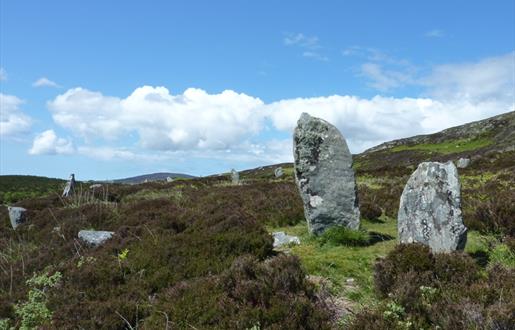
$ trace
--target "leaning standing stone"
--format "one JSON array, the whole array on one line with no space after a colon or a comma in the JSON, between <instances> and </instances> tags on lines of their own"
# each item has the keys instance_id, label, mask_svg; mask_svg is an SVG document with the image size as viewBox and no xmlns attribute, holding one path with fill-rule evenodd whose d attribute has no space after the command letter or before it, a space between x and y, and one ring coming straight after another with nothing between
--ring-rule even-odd
<instances>
[{"instance_id":1,"label":"leaning standing stone","mask_svg":"<svg viewBox=\"0 0 515 330\"><path fill-rule=\"evenodd\" d=\"M343 137L336 127L321 119L313 117L303 112L294 131L294 164L296 181L304 206L304 211L310 232L316 235L320 234L330 227L335 226L343 226L353 229L359 229L360 216L354 172L352 168L352 156Z\"/></svg>"},{"instance_id":2,"label":"leaning standing stone","mask_svg":"<svg viewBox=\"0 0 515 330\"><path fill-rule=\"evenodd\" d=\"M468 230L463 223L461 207L460 186L457 169L453 163L424 162L419 165L417 169L410 177L405 187L400 200L400 206L398 214L398 230L400 242L405 243L418 242L429 246L435 252L445 252L464 249Z\"/></svg>"},{"instance_id":3,"label":"leaning standing stone","mask_svg":"<svg viewBox=\"0 0 515 330\"><path fill-rule=\"evenodd\" d=\"M8 210L9 216L12 228L15 229L21 224L25 222L26 220L26 209L22 207L10 207L9 205Z\"/></svg>"},{"instance_id":4,"label":"leaning standing stone","mask_svg":"<svg viewBox=\"0 0 515 330\"><path fill-rule=\"evenodd\" d=\"M69 197L74 193L75 187L75 181L74 174L72 174L71 173L70 178L65 187L63 192L62 197Z\"/></svg>"}]
</instances>

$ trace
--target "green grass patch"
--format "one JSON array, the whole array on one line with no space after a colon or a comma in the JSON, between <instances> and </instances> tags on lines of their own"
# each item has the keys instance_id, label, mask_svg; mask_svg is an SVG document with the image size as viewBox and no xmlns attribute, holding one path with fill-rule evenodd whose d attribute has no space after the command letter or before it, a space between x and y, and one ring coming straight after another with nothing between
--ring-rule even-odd
<instances>
[{"instance_id":1,"label":"green grass patch","mask_svg":"<svg viewBox=\"0 0 515 330\"><path fill-rule=\"evenodd\" d=\"M491 145L494 141L492 139L484 137L485 138L471 139L465 139L453 140L440 143L430 144L406 145L393 147L390 151L396 152L408 150L418 150L423 151L434 152L444 154L449 154L480 149L487 146Z\"/></svg>"},{"instance_id":2,"label":"green grass patch","mask_svg":"<svg viewBox=\"0 0 515 330\"><path fill-rule=\"evenodd\" d=\"M294 226L275 228L269 227L268 231L283 231L290 235L294 235L299 237L301 244L293 246L289 249L290 253L299 257L303 266L308 274L324 277L330 281L333 295L343 295L358 304L364 306L378 301L374 292L373 273L373 268L377 258L386 256L398 243L397 238L397 224L395 219L383 215L378 222L371 222L363 219L361 223L363 229L369 233L380 233L394 238L390 240L380 241L368 246L349 246L333 244L320 244L320 239L309 234L305 221ZM471 231L468 236L465 252L471 254L487 250L487 240L477 232ZM513 253L511 259L503 249L499 251L499 258L505 266L513 262ZM354 278L356 285L353 289L345 285L348 278ZM490 264L495 258L490 256Z\"/></svg>"},{"instance_id":3,"label":"green grass patch","mask_svg":"<svg viewBox=\"0 0 515 330\"><path fill-rule=\"evenodd\" d=\"M327 229L318 239L321 244L339 245L348 246L365 246L369 244L370 240L370 236L368 232L364 230L352 230L342 226L338 226Z\"/></svg>"}]
</instances>

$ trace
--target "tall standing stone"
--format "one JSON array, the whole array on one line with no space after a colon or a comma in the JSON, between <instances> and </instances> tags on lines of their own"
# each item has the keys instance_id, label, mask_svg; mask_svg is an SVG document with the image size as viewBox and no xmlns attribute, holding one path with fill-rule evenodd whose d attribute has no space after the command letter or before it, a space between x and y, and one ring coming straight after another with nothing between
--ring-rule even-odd
<instances>
[{"instance_id":1,"label":"tall standing stone","mask_svg":"<svg viewBox=\"0 0 515 330\"><path fill-rule=\"evenodd\" d=\"M354 172L352 168L352 156L342 135L336 127L321 119L313 117L306 113L303 113L297 123L294 133L294 164L296 181L304 206L304 211L310 232L316 235L323 233L328 227L337 226L344 226L351 229L359 229L360 216Z\"/></svg>"},{"instance_id":2,"label":"tall standing stone","mask_svg":"<svg viewBox=\"0 0 515 330\"><path fill-rule=\"evenodd\" d=\"M240 183L239 174L235 169L232 169L231 172L231 181L233 185L238 185Z\"/></svg>"},{"instance_id":3,"label":"tall standing stone","mask_svg":"<svg viewBox=\"0 0 515 330\"><path fill-rule=\"evenodd\" d=\"M429 246L434 252L445 252L464 249L468 230L463 223L461 207L460 184L456 167L451 161L446 163L430 162L422 162L409 179L402 193L398 215L398 230L400 242L405 243L418 242Z\"/></svg>"}]
</instances>

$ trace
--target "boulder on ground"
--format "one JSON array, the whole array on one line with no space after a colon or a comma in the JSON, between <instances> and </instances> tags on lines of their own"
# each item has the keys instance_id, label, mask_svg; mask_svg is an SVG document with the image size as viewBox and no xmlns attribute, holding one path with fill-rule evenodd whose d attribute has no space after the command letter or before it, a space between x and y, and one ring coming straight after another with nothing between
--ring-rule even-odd
<instances>
[{"instance_id":1,"label":"boulder on ground","mask_svg":"<svg viewBox=\"0 0 515 330\"><path fill-rule=\"evenodd\" d=\"M97 246L101 245L111 238L115 232L107 231L83 230L80 230L78 234L78 238L89 244L93 246Z\"/></svg>"},{"instance_id":2,"label":"boulder on ground","mask_svg":"<svg viewBox=\"0 0 515 330\"><path fill-rule=\"evenodd\" d=\"M26 209L22 207L14 207L8 206L9 220L10 218L11 225L13 229L16 229L19 225L23 223L27 220L27 216L26 215L27 209Z\"/></svg>"},{"instance_id":3,"label":"boulder on ground","mask_svg":"<svg viewBox=\"0 0 515 330\"><path fill-rule=\"evenodd\" d=\"M272 235L274 239L273 246L275 248L280 247L284 245L295 244L300 244L300 239L296 236L292 236L288 235L284 232L273 232Z\"/></svg>"},{"instance_id":4,"label":"boulder on ground","mask_svg":"<svg viewBox=\"0 0 515 330\"><path fill-rule=\"evenodd\" d=\"M304 211L310 232L316 235L323 233L327 228L334 226L343 226L355 230L359 228L360 222L360 216L354 172L352 168L352 156L342 135L336 127L321 119L313 117L304 112L298 121L294 134L294 164L296 181L304 206Z\"/></svg>"},{"instance_id":5,"label":"boulder on ground","mask_svg":"<svg viewBox=\"0 0 515 330\"><path fill-rule=\"evenodd\" d=\"M467 229L463 223L461 207L460 184L456 167L452 162L443 163L433 162L424 162L419 165L417 169L410 177L402 193L398 215L398 227L399 239L401 243L409 243L418 242L426 245L436 252L460 250L466 245Z\"/></svg>"},{"instance_id":6,"label":"boulder on ground","mask_svg":"<svg viewBox=\"0 0 515 330\"><path fill-rule=\"evenodd\" d=\"M461 158L456 162L456 166L459 168L465 168L469 166L471 162L470 158Z\"/></svg>"},{"instance_id":7,"label":"boulder on ground","mask_svg":"<svg viewBox=\"0 0 515 330\"><path fill-rule=\"evenodd\" d=\"M282 167L279 167L274 170L274 174L276 178L279 178L283 176L284 172Z\"/></svg>"}]
</instances>

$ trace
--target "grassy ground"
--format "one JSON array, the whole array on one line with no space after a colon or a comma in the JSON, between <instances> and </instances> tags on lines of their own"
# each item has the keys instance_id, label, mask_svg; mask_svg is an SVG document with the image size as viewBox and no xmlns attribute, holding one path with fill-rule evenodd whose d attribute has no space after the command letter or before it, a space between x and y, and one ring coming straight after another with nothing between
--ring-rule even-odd
<instances>
[{"instance_id":1,"label":"grassy ground","mask_svg":"<svg viewBox=\"0 0 515 330\"><path fill-rule=\"evenodd\" d=\"M386 256L397 244L397 225L395 219L382 216L381 221L373 222L362 220L362 227L370 232L375 232L391 236L393 239L382 241L369 246L361 247L356 247L321 245L319 241L308 233L307 223L303 222L291 227L268 227L269 232L282 231L300 238L301 244L284 248L287 252L299 257L307 273L325 278L330 281L332 294L336 296L343 296L355 303L358 309L375 304L378 300L374 293L373 280L373 267L377 258ZM468 237L465 252L474 255L486 254L489 242L494 242L493 237L481 235L474 231L470 231ZM509 267L514 267L515 256L501 257L499 261ZM353 284L349 284L348 279L354 279Z\"/></svg>"},{"instance_id":2,"label":"grassy ground","mask_svg":"<svg viewBox=\"0 0 515 330\"><path fill-rule=\"evenodd\" d=\"M406 150L417 150L447 154L475 150L491 145L494 142L488 138L479 138L477 139L463 139L447 141L442 143L428 144L420 144L411 146L407 145L399 146L392 148L394 152Z\"/></svg>"}]
</instances>

